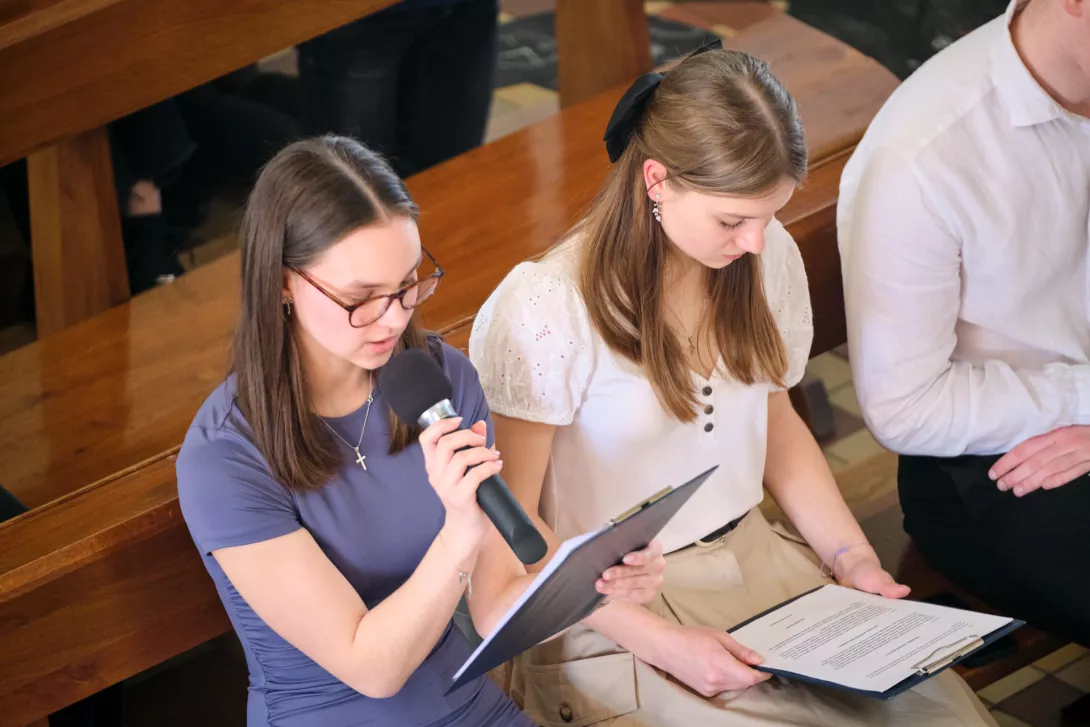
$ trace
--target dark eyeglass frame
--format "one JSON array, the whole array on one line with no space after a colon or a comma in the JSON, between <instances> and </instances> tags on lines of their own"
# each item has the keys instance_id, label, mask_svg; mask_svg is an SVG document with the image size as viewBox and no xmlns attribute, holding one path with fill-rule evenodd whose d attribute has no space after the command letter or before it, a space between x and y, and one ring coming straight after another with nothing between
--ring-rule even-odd
<instances>
[{"instance_id":1,"label":"dark eyeglass frame","mask_svg":"<svg viewBox=\"0 0 1090 727\"><path fill-rule=\"evenodd\" d=\"M422 247L422 251L436 268L434 272L390 294L373 295L355 304L350 305L345 303L302 270L291 265L285 266L290 270L298 275L320 292L347 312L350 326L354 328L362 328L372 324L382 318L389 310L395 299L400 303L405 310L410 310L418 306L433 296L438 287L439 281L446 272L427 249ZM381 312L371 320L359 325L352 323L354 311L376 300L385 298L386 302ZM412 289L431 279L435 279L435 286L427 297L410 306L405 304L405 295Z\"/></svg>"}]
</instances>

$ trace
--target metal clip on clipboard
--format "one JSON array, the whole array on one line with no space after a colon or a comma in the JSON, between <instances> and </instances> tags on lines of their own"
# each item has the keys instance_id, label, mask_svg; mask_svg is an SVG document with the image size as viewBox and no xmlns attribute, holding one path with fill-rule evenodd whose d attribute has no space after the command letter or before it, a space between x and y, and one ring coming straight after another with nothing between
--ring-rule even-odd
<instances>
[{"instance_id":1,"label":"metal clip on clipboard","mask_svg":"<svg viewBox=\"0 0 1090 727\"><path fill-rule=\"evenodd\" d=\"M609 521L612 526L616 526L646 508L657 502L674 490L670 487L666 487L639 503L618 515Z\"/></svg>"},{"instance_id":2,"label":"metal clip on clipboard","mask_svg":"<svg viewBox=\"0 0 1090 727\"><path fill-rule=\"evenodd\" d=\"M940 647L934 651L926 658L911 667L919 674L929 676L944 668L959 659L984 645L984 639L971 634L952 644ZM951 648L955 649L951 653L936 658L937 655ZM961 646L956 646L967 639L971 640Z\"/></svg>"}]
</instances>

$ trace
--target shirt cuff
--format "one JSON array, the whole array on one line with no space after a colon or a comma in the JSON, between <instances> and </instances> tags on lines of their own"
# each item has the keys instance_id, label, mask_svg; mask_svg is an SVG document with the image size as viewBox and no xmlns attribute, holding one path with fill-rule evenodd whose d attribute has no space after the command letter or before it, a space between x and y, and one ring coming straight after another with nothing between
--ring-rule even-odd
<instances>
[{"instance_id":1,"label":"shirt cuff","mask_svg":"<svg viewBox=\"0 0 1090 727\"><path fill-rule=\"evenodd\" d=\"M1073 404L1073 424L1080 425L1090 424L1090 366L1080 366L1072 369L1072 377L1074 385L1075 400Z\"/></svg>"}]
</instances>

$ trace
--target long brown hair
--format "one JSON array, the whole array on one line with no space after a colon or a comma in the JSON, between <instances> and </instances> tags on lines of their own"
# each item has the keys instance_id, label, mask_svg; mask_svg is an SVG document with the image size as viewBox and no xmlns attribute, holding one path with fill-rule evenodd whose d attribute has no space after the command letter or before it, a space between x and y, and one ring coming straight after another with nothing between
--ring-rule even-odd
<instances>
[{"instance_id":1,"label":"long brown hair","mask_svg":"<svg viewBox=\"0 0 1090 727\"><path fill-rule=\"evenodd\" d=\"M690 57L668 72L652 94L624 150L585 216L572 230L580 239L579 286L592 322L609 347L643 368L660 402L677 420L690 421L696 417L698 400L692 384L690 364L677 335L668 324L664 304L664 277L671 243L653 216L643 177L643 161L654 158L666 167L669 181L690 190L715 195L755 196L773 190L785 177L802 183L808 158L803 132L793 99L763 61L740 51L714 50ZM714 311L714 338L727 370L734 378L748 385L766 379L782 385L787 367L786 352L764 294L758 256L746 255L721 270L706 270L706 293Z\"/></svg>"},{"instance_id":2,"label":"long brown hair","mask_svg":"<svg viewBox=\"0 0 1090 727\"><path fill-rule=\"evenodd\" d=\"M285 267L306 268L324 251L355 230L402 214L416 220L419 213L402 180L380 156L350 138L329 136L295 142L278 153L262 171L246 203L241 229L242 314L232 343L231 370L237 377L237 400L257 446L277 479L293 491L321 487L332 477L344 461L334 439L312 411L292 320L284 314L282 302ZM399 451L412 442L419 430L392 417L391 452ZM395 354L405 349L426 347L426 337L410 322L395 348Z\"/></svg>"}]
</instances>

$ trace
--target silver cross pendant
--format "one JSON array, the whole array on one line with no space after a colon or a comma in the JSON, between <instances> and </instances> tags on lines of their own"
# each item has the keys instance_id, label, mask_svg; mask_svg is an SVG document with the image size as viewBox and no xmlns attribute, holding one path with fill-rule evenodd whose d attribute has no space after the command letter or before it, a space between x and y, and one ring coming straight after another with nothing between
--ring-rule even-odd
<instances>
[{"instance_id":1,"label":"silver cross pendant","mask_svg":"<svg viewBox=\"0 0 1090 727\"><path fill-rule=\"evenodd\" d=\"M365 462L366 456L361 454L358 447L353 447L354 450L357 456L356 462L361 465L364 471L368 471Z\"/></svg>"}]
</instances>

